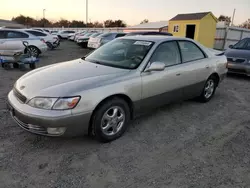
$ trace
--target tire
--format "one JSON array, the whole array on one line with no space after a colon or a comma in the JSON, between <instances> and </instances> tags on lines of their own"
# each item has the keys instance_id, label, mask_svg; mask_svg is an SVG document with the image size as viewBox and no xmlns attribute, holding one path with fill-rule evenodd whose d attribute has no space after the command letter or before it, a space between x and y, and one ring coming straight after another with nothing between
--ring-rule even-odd
<instances>
[{"instance_id":1,"label":"tire","mask_svg":"<svg viewBox=\"0 0 250 188\"><path fill-rule=\"evenodd\" d=\"M32 64L29 64L30 69L32 69L32 70L36 68L36 64L34 63L30 63Z\"/></svg>"},{"instance_id":2,"label":"tire","mask_svg":"<svg viewBox=\"0 0 250 188\"><path fill-rule=\"evenodd\" d=\"M210 76L207 80L201 94L199 98L201 102L204 102L205 103L211 100L213 97L215 93L216 89L218 85L218 82L215 76Z\"/></svg>"},{"instance_id":3,"label":"tire","mask_svg":"<svg viewBox=\"0 0 250 188\"><path fill-rule=\"evenodd\" d=\"M11 68L11 67L10 63L2 63L2 67L6 70L10 70Z\"/></svg>"},{"instance_id":4,"label":"tire","mask_svg":"<svg viewBox=\"0 0 250 188\"><path fill-rule=\"evenodd\" d=\"M126 130L128 126L130 119L130 109L127 103L123 100L119 98L114 98L104 102L94 113L92 119L91 130L93 135L98 141L103 142L109 142L121 137Z\"/></svg>"},{"instance_id":5,"label":"tire","mask_svg":"<svg viewBox=\"0 0 250 188\"><path fill-rule=\"evenodd\" d=\"M37 58L40 54L40 50L36 47L34 46L30 46L28 47L30 51L32 56ZM27 53L27 50L26 51Z\"/></svg>"},{"instance_id":6,"label":"tire","mask_svg":"<svg viewBox=\"0 0 250 188\"><path fill-rule=\"evenodd\" d=\"M13 68L19 68L19 64L17 63L13 63Z\"/></svg>"},{"instance_id":7,"label":"tire","mask_svg":"<svg viewBox=\"0 0 250 188\"><path fill-rule=\"evenodd\" d=\"M50 50L53 50L54 48L54 47L50 42L46 42L47 45Z\"/></svg>"}]
</instances>

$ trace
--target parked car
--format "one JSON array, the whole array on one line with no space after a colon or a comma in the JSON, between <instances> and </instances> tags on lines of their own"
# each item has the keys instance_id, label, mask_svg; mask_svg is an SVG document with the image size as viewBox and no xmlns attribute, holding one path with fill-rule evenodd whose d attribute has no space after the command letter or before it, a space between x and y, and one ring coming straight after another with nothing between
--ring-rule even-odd
<instances>
[{"instance_id":1,"label":"parked car","mask_svg":"<svg viewBox=\"0 0 250 188\"><path fill-rule=\"evenodd\" d=\"M72 34L76 32L74 31L59 31L57 34L57 36L61 39L67 39L69 34Z\"/></svg>"},{"instance_id":2,"label":"parked car","mask_svg":"<svg viewBox=\"0 0 250 188\"><path fill-rule=\"evenodd\" d=\"M95 49L98 48L104 44L105 44L115 39L116 38L122 37L126 35L126 33L111 32L109 33L105 33L100 35L93 39L88 43L88 47L91 48Z\"/></svg>"},{"instance_id":3,"label":"parked car","mask_svg":"<svg viewBox=\"0 0 250 188\"><path fill-rule=\"evenodd\" d=\"M37 28L33 28L31 29L43 32L49 33L51 32L47 29Z\"/></svg>"},{"instance_id":4,"label":"parked car","mask_svg":"<svg viewBox=\"0 0 250 188\"><path fill-rule=\"evenodd\" d=\"M75 36L74 41L77 42L77 40L81 37L85 36L87 34L92 33L90 34L97 33L97 31L85 31L80 33L76 35Z\"/></svg>"},{"instance_id":5,"label":"parked car","mask_svg":"<svg viewBox=\"0 0 250 188\"><path fill-rule=\"evenodd\" d=\"M243 74L249 76L250 76L250 38L246 38L244 39L243 39L234 45L230 45L228 50L225 51L225 55L227 56L228 64L228 72L231 73Z\"/></svg>"},{"instance_id":6,"label":"parked car","mask_svg":"<svg viewBox=\"0 0 250 188\"><path fill-rule=\"evenodd\" d=\"M91 33L89 34L88 34L84 36L78 38L77 43L79 45L84 48L87 48L89 39L92 38L92 39L102 34L103 33Z\"/></svg>"},{"instance_id":7,"label":"parked car","mask_svg":"<svg viewBox=\"0 0 250 188\"><path fill-rule=\"evenodd\" d=\"M53 35L58 35L58 31L51 31L49 32Z\"/></svg>"},{"instance_id":8,"label":"parked car","mask_svg":"<svg viewBox=\"0 0 250 188\"><path fill-rule=\"evenodd\" d=\"M143 35L155 35L170 36L174 36L170 33L166 32L148 32L143 31L139 32L133 32L126 34L126 36L130 36Z\"/></svg>"},{"instance_id":9,"label":"parked car","mask_svg":"<svg viewBox=\"0 0 250 188\"><path fill-rule=\"evenodd\" d=\"M28 42L28 46L32 54L32 56L37 57L42 53L46 51L47 51L47 46L44 40L31 34L21 30L11 29L1 29L0 32L0 54L7 55L13 55L21 51L25 53L27 52L27 49L24 47L23 42L23 41L27 41Z\"/></svg>"},{"instance_id":10,"label":"parked car","mask_svg":"<svg viewBox=\"0 0 250 188\"><path fill-rule=\"evenodd\" d=\"M58 37L49 33L45 32L43 32L36 30L28 29L24 29L24 31L40 38L40 39L44 39L44 40L49 48L52 49L53 49L59 46L60 45L60 41Z\"/></svg>"},{"instance_id":11,"label":"parked car","mask_svg":"<svg viewBox=\"0 0 250 188\"><path fill-rule=\"evenodd\" d=\"M138 36L134 37L122 37L111 42L94 51L85 57L67 62L51 65L37 69L26 74L17 80L13 88L8 95L8 105L12 116L19 126L28 131L38 134L50 136L75 135L86 133L92 134L99 140L105 142L111 141L121 136L127 128L131 119L135 118L139 114L147 111L153 108L173 102L177 100L181 100L199 97L202 102L207 102L212 99L217 87L223 79L227 71L226 66L227 60L224 55L216 56L209 50L193 40L185 38L168 37L158 36ZM38 84L34 85L34 79Z\"/></svg>"}]
</instances>

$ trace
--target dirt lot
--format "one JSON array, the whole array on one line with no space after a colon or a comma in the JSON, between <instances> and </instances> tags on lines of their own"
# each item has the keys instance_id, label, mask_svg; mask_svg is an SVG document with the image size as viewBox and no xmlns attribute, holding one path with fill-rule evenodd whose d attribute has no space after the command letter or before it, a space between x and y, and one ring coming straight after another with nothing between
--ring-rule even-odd
<instances>
[{"instance_id":1,"label":"dirt lot","mask_svg":"<svg viewBox=\"0 0 250 188\"><path fill-rule=\"evenodd\" d=\"M18 70L6 71L0 68L0 187L8 188L23 187L57 187L110 188L132 188L141 187L145 188L154 187L160 188L171 187L219 187L223 188L250 187L250 118L249 114L250 106L250 79L237 76L230 76L220 85L213 100L206 104L202 104L194 101L187 101L182 103L170 105L153 111L146 116L141 117L133 122L128 131L123 137L111 143L101 144L87 137L69 138L52 138L34 135L27 132L18 127L11 118L5 107L5 102L7 94L11 89L16 79L25 73ZM73 43L63 42L60 49L49 52L41 57L40 66L81 57L85 54L86 50L80 48Z\"/></svg>"}]
</instances>

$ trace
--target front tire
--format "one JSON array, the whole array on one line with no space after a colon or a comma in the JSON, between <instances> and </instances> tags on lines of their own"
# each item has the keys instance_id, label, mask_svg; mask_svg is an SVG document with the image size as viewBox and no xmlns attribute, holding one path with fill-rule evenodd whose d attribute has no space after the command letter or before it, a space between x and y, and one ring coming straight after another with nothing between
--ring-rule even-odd
<instances>
[{"instance_id":1,"label":"front tire","mask_svg":"<svg viewBox=\"0 0 250 188\"><path fill-rule=\"evenodd\" d=\"M216 89L218 85L217 80L215 76L210 76L207 80L204 87L202 92L200 96L200 101L205 103L206 102L210 101L213 97L215 93Z\"/></svg>"},{"instance_id":2,"label":"front tire","mask_svg":"<svg viewBox=\"0 0 250 188\"><path fill-rule=\"evenodd\" d=\"M96 139L102 142L109 142L121 137L126 130L128 126L130 119L130 109L126 101L123 100L119 98L114 98L105 102L95 111L92 119L92 123L91 127L92 129L92 133Z\"/></svg>"}]
</instances>

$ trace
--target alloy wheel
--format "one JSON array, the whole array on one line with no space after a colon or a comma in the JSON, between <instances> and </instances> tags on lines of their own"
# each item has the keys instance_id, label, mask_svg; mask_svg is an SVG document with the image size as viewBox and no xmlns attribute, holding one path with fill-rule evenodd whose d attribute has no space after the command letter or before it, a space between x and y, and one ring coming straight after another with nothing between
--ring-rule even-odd
<instances>
[{"instance_id":1,"label":"alloy wheel","mask_svg":"<svg viewBox=\"0 0 250 188\"><path fill-rule=\"evenodd\" d=\"M124 110L120 107L119 106L116 106L109 108L104 114L101 121L101 127L103 134L108 135L106 136L111 136L117 134L122 128L125 122L125 114Z\"/></svg>"},{"instance_id":2,"label":"alloy wheel","mask_svg":"<svg viewBox=\"0 0 250 188\"><path fill-rule=\"evenodd\" d=\"M211 97L213 94L215 88L215 84L213 79L209 79L206 84L205 86L204 93L205 98L207 98L207 99Z\"/></svg>"}]
</instances>

